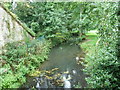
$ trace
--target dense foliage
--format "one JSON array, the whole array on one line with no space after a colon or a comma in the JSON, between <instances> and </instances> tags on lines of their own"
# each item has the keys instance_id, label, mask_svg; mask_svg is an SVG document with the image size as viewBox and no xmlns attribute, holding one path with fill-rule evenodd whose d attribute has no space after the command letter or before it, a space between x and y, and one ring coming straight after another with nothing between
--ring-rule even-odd
<instances>
[{"instance_id":1,"label":"dense foliage","mask_svg":"<svg viewBox=\"0 0 120 90\"><path fill-rule=\"evenodd\" d=\"M25 23L26 23L28 27L32 28L32 30L36 33L38 37L42 36L46 36L44 37L50 39L56 44L61 43L65 41L78 41L78 42L82 40L85 36L86 31L91 29L89 23L91 22L87 15L89 12L85 7L89 8L89 4L87 3L78 3L80 2L70 3L72 2L67 3L61 2L63 3L45 2L41 2L43 3L37 2L33 3L17 3L17 6L15 10L12 11L19 17L20 21L21 20Z\"/></svg>"},{"instance_id":2,"label":"dense foliage","mask_svg":"<svg viewBox=\"0 0 120 90\"><path fill-rule=\"evenodd\" d=\"M118 51L119 47L117 46L119 37L118 33L119 31L117 25L118 27L118 21L116 11L117 13L117 3L97 3L94 5L95 7L94 9L96 10L97 14L96 14L95 14L93 18L95 18L97 16L97 22L99 22L98 26L97 26L99 33L98 32L99 37L99 41L97 47L96 45L96 50L95 54L87 57L86 60L88 63L87 62L87 67L85 69L86 72L89 73L90 77L86 79L89 85L88 87L97 88L114 88L118 89L120 84L120 78L119 80L120 72L120 65L119 60L117 56ZM91 12L92 14L92 11Z\"/></svg>"},{"instance_id":3,"label":"dense foliage","mask_svg":"<svg viewBox=\"0 0 120 90\"><path fill-rule=\"evenodd\" d=\"M4 54L0 55L1 63L2 68L0 68L0 72L2 76L0 78L1 83L2 81L0 89L3 88L1 89L10 88L16 88L20 87L20 85L26 82L26 75L38 68L42 62L48 58L48 55L50 46L50 42L47 41L41 42L38 40L34 40L30 43L25 44L20 43L16 42L18 43L11 43L7 44L5 48L8 51L6 51L2 53Z\"/></svg>"},{"instance_id":4,"label":"dense foliage","mask_svg":"<svg viewBox=\"0 0 120 90\"><path fill-rule=\"evenodd\" d=\"M64 43L62 42L71 40L77 42L81 41L84 37L86 32L90 30L98 30L98 33L99 39L96 46L95 53L91 55L92 54L87 54L86 59L87 64L85 66L85 72L91 76L87 78L88 86L90 88L119 88L120 82L119 75L120 77L120 64L118 60L119 60L119 37L118 24L117 11L117 7L118 3L106 2L102 3L78 2L59 3L49 2L45 2L41 3L35 2L37 3L18 3L17 7L13 12L17 14L20 20L21 20L25 23L36 33L38 37L44 36L45 38L50 39L54 42L58 44L59 43ZM8 52L3 55L2 58L6 61L8 66L5 65L4 67L8 67L10 68L10 72L6 72L11 73L15 72L13 81L9 81L9 80L6 73L3 73L3 79L1 79L5 82L2 84L4 87L15 87L10 85L14 85L13 82L15 82L20 81L21 76L23 76L33 67L31 66L37 67L38 65L37 63L42 61L46 56L46 50L49 50L45 48L45 52L42 56L36 55L36 53L38 54L41 52L43 53L44 51L39 51L39 47L37 48L38 52L34 47L32 48L27 48L27 50L25 46L21 48L25 48L21 50L20 47L15 47L9 48ZM14 61L14 67L10 66L12 61ZM21 68L18 66L23 65L23 67ZM26 66L26 65L31 65L27 67ZM26 63L30 63L31 64L26 64ZM38 45L40 44L35 44ZM21 74L18 73L23 73Z\"/></svg>"}]
</instances>

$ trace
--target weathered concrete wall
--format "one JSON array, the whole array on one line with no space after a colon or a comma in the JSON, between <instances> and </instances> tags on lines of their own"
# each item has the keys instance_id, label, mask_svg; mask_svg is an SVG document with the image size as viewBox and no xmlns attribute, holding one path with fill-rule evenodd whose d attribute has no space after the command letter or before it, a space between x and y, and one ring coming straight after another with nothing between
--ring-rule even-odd
<instances>
[{"instance_id":1,"label":"weathered concrete wall","mask_svg":"<svg viewBox=\"0 0 120 90\"><path fill-rule=\"evenodd\" d=\"M6 9L1 6L0 7L0 50L1 52L2 48L6 43L11 42L20 41L25 39L26 35L30 38L31 38L33 37L29 34L28 33L25 29L20 23L20 22L17 21L10 13L6 11Z\"/></svg>"}]
</instances>

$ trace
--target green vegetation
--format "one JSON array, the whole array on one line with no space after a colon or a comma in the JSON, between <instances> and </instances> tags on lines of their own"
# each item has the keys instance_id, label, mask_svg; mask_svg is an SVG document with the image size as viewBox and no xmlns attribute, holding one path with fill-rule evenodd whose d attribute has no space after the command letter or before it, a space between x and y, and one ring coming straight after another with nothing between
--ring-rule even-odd
<instances>
[{"instance_id":1,"label":"green vegetation","mask_svg":"<svg viewBox=\"0 0 120 90\"><path fill-rule=\"evenodd\" d=\"M35 34L31 29L26 26L26 24L23 24L14 13L11 12L7 7L7 5L10 6L7 4L5 4L5 5L1 3L0 4L0 5L3 9L4 7L4 10L12 16L13 20L14 20L20 24L31 36L35 36ZM6 21L8 26L8 30L10 27L9 26L9 22L7 21Z\"/></svg>"},{"instance_id":2,"label":"green vegetation","mask_svg":"<svg viewBox=\"0 0 120 90\"><path fill-rule=\"evenodd\" d=\"M21 3L17 3L17 6L15 10L12 10L19 18L22 22L27 24L27 26L33 30L36 34L37 37L39 37L43 36L47 39L51 39L53 44L56 45L65 42L74 42L74 43L82 41L86 32L93 28L94 27L89 28L88 25L88 24L90 21L90 20L87 15L88 12L89 11L84 8L81 8L80 10L79 6L83 7L87 6L88 9L89 4L87 3L81 3L77 2L73 3L69 2L68 3L60 2L62 3L47 2L49 3L45 2L39 3L40 2L29 3L25 3L19 2ZM86 22L79 22L83 20ZM8 5L10 9L10 5ZM86 26L87 24L87 28Z\"/></svg>"},{"instance_id":3,"label":"green vegetation","mask_svg":"<svg viewBox=\"0 0 120 90\"><path fill-rule=\"evenodd\" d=\"M90 50L88 47L90 45L85 46L86 47L87 47L88 52L85 59L86 64L84 65L86 66L84 70L90 77L86 78L86 79L88 83L88 87L91 88L106 88L106 89L110 88L119 89L120 82L119 75L120 77L119 69L120 71L120 66L118 54L118 47L120 44L118 41L119 39L119 34L118 36L119 31L117 27L117 15L115 15L117 8L115 3L104 3L104 7L102 11L102 14L99 14L101 18L101 22L99 23L98 30L98 34L99 42L97 46L94 46L95 43L93 42L89 43L88 41L88 44L93 44L93 46ZM84 44L86 45L86 43Z\"/></svg>"},{"instance_id":4,"label":"green vegetation","mask_svg":"<svg viewBox=\"0 0 120 90\"><path fill-rule=\"evenodd\" d=\"M84 52L91 54L93 54L95 51L96 47L96 43L98 40L98 35L95 33L90 32L86 34L87 38L86 36L86 40L80 43L80 46L83 48Z\"/></svg>"},{"instance_id":5,"label":"green vegetation","mask_svg":"<svg viewBox=\"0 0 120 90\"><path fill-rule=\"evenodd\" d=\"M48 57L48 52L49 54L50 48L49 50L50 46L51 46L49 41L44 41L42 42L38 40L34 40L30 43L24 44L18 42L14 43L10 43L6 45L5 50L6 50L8 51L3 52L1 56L0 54L0 60L2 68L0 68L0 72L2 76L1 75L0 80L2 83L0 88L2 89L9 88L17 88L21 86L22 84L26 82L26 76L29 75L30 72L34 71L39 67L41 63L45 61Z\"/></svg>"},{"instance_id":6,"label":"green vegetation","mask_svg":"<svg viewBox=\"0 0 120 90\"><path fill-rule=\"evenodd\" d=\"M86 78L86 80L88 84L88 88L103 88L107 89L109 88L120 89L119 84L120 86L120 81L119 77L120 75L119 50L120 42L119 44L120 34L119 36L120 31L118 29L118 21L120 21L117 15L116 16L118 6L118 2L104 2L100 3L96 2L63 2L59 3L51 2L41 2L43 3L38 2L32 3L27 2L25 3L16 3L18 4L15 10L12 10L19 18L24 23L36 33L36 38L41 37L45 37L46 40L50 40L52 43L52 45L48 42L45 41L44 43L36 42L35 43L34 47L31 47L32 43L31 45L25 44L21 46L15 44L11 44L7 47L7 52L3 53L1 56L1 63L3 60L1 71L0 71L2 74L1 78L2 84L1 84L3 89L6 88L18 87L23 83L25 82L25 75L29 73L31 70L35 70L40 64L42 62L47 58L47 53L48 55L49 51L50 46L55 45L66 42L76 43L80 43L81 45L81 41L83 41L81 47L86 51L85 62L83 65L85 66L84 71L84 72L90 76ZM87 32L92 30L96 30L98 31L97 35L92 33ZM9 9L11 9L11 3L8 4ZM76 87L81 87L78 85L76 85ZM8 64L4 64L4 62L6 63Z\"/></svg>"}]
</instances>

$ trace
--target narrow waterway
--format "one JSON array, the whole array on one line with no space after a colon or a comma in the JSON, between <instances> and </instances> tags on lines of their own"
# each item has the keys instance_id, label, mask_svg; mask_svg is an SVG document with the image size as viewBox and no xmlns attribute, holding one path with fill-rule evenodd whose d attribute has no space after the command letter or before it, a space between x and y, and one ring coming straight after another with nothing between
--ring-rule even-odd
<instances>
[{"instance_id":1,"label":"narrow waterway","mask_svg":"<svg viewBox=\"0 0 120 90\"><path fill-rule=\"evenodd\" d=\"M69 72L69 76L72 78L68 81L71 83L72 88L76 86L74 85L81 84L79 85L83 88L84 87L86 87L85 75L82 70L83 68L81 64L78 64L77 60L76 62L76 57L81 54L83 53L79 46L75 45L63 44L58 46L57 46L51 49L50 56L49 54L49 59L42 64L41 65L39 69L42 71L42 70L46 70L48 71L53 69L55 68L59 69L57 71L57 73ZM27 81L26 85L28 85L27 87L31 86L35 86L36 84L36 82L34 82L33 78L29 78ZM45 84L44 86L42 86L40 87L46 88ZM47 88L49 88L48 85ZM57 87L56 85L55 87Z\"/></svg>"}]
</instances>

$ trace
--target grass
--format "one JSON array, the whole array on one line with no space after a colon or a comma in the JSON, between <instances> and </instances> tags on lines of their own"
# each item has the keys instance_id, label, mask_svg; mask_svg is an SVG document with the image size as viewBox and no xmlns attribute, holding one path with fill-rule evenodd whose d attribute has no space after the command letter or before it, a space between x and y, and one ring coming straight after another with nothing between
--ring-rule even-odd
<instances>
[{"instance_id":1,"label":"grass","mask_svg":"<svg viewBox=\"0 0 120 90\"><path fill-rule=\"evenodd\" d=\"M81 48L88 54L92 54L95 53L96 43L98 39L97 34L94 32L89 32L85 35L87 35L86 41L85 41L81 43L80 44Z\"/></svg>"}]
</instances>

